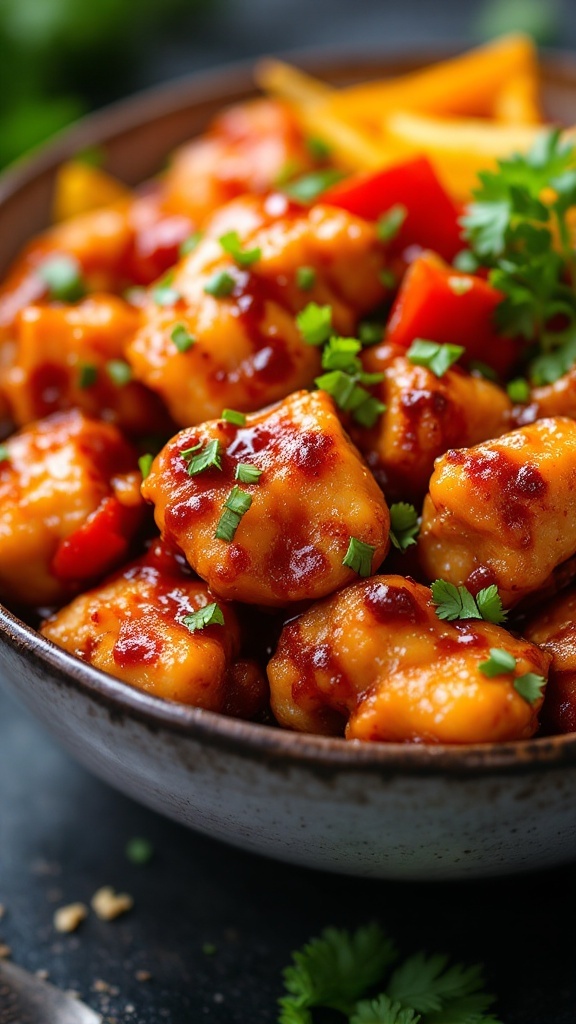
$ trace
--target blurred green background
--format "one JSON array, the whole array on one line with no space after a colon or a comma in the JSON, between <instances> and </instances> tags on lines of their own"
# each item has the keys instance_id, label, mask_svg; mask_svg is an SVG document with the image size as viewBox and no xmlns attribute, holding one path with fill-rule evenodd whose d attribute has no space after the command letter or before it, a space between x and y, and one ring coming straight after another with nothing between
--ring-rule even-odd
<instances>
[{"instance_id":1,"label":"blurred green background","mask_svg":"<svg viewBox=\"0 0 576 1024\"><path fill-rule=\"evenodd\" d=\"M467 45L511 29L527 30L540 42L576 46L576 5L566 0L447 0L337 0L188 0L0 0L0 166L5 165L80 115L136 89L204 67L265 52L323 46L344 49L401 49L433 43Z\"/></svg>"}]
</instances>

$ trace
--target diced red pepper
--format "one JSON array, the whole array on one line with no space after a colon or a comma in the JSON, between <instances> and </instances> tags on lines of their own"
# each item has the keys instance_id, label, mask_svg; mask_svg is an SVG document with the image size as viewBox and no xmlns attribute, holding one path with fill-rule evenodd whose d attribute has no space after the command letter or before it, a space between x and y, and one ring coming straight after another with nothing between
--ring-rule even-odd
<instances>
[{"instance_id":1,"label":"diced red pepper","mask_svg":"<svg viewBox=\"0 0 576 1024\"><path fill-rule=\"evenodd\" d=\"M361 174L345 179L322 194L321 201L344 209L367 220L376 220L392 207L399 204L406 208L407 214L401 228L389 247L391 252L397 255L413 244L432 250L450 262L464 246L458 221L460 211L457 205L444 189L428 159L421 156L372 174Z\"/></svg>"},{"instance_id":2,"label":"diced red pepper","mask_svg":"<svg viewBox=\"0 0 576 1024\"><path fill-rule=\"evenodd\" d=\"M467 361L474 360L484 362L504 377L512 371L521 351L521 341L498 334L495 324L495 310L504 297L484 279L455 271L429 252L414 261L406 274L392 309L386 333L386 341L407 349L416 338L464 346Z\"/></svg>"},{"instance_id":3,"label":"diced red pepper","mask_svg":"<svg viewBox=\"0 0 576 1024\"><path fill-rule=\"evenodd\" d=\"M60 544L54 557L51 568L56 577L65 582L77 582L96 579L121 564L128 554L131 540L142 519L143 506L123 506L114 496L108 496L80 527Z\"/></svg>"}]
</instances>

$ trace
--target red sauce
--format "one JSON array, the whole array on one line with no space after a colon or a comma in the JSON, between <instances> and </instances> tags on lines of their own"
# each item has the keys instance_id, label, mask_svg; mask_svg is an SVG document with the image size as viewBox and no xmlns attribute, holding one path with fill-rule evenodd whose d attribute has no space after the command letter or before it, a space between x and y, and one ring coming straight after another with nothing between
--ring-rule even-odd
<instances>
[{"instance_id":1,"label":"red sauce","mask_svg":"<svg viewBox=\"0 0 576 1024\"><path fill-rule=\"evenodd\" d=\"M427 622L427 615L411 592L407 588L392 586L378 582L371 582L366 585L363 602L376 621L385 624L390 624L396 621L415 624Z\"/></svg>"},{"instance_id":2,"label":"red sauce","mask_svg":"<svg viewBox=\"0 0 576 1024\"><path fill-rule=\"evenodd\" d=\"M266 573L272 588L278 596L288 595L296 588L301 592L303 587L311 587L314 594L314 582L330 571L330 563L326 556L311 543L303 523L301 532L297 529L295 524L291 524L290 534L279 535L271 549L267 554Z\"/></svg>"},{"instance_id":3,"label":"red sauce","mask_svg":"<svg viewBox=\"0 0 576 1024\"><path fill-rule=\"evenodd\" d=\"M59 409L68 393L70 384L68 371L64 367L54 364L45 363L33 370L30 375L28 381L32 403L32 407L38 417L44 417Z\"/></svg>"},{"instance_id":4,"label":"red sauce","mask_svg":"<svg viewBox=\"0 0 576 1024\"><path fill-rule=\"evenodd\" d=\"M316 431L301 432L298 436L298 444L292 455L292 463L305 475L312 478L320 476L321 472L333 465L337 457L333 436Z\"/></svg>"},{"instance_id":5,"label":"red sauce","mask_svg":"<svg viewBox=\"0 0 576 1024\"><path fill-rule=\"evenodd\" d=\"M119 667L126 668L142 665L150 665L155 663L161 654L163 645L160 637L154 636L149 623L142 619L130 619L122 622L120 626L119 636L113 648L113 654L114 660Z\"/></svg>"}]
</instances>

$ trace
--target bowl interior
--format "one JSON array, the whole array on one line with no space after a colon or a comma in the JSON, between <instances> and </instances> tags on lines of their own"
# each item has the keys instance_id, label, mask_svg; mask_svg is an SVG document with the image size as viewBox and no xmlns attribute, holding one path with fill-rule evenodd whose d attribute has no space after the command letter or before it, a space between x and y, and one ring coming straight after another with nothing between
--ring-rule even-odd
<instances>
[{"instance_id":1,"label":"bowl interior","mask_svg":"<svg viewBox=\"0 0 576 1024\"><path fill-rule=\"evenodd\" d=\"M51 643L0 604L0 643L16 650L25 663L40 664L47 675L122 714L128 714L176 731L192 733L223 747L258 749L272 756L362 769L380 765L415 772L466 773L525 770L537 763L543 767L576 761L576 735L548 737L514 743L455 747L360 743L300 734L238 720L152 697L83 663ZM55 175L61 162L90 146L103 146L106 169L132 186L159 172L173 148L202 131L221 108L255 94L251 65L244 64L194 76L141 94L84 119L33 155L13 166L0 180L0 202L3 230L0 234L0 274L5 272L21 245L49 223ZM415 55L394 57L301 55L290 58L336 85L384 75L394 75L423 65L446 54L431 50ZM576 104L576 61L568 55L555 55L542 62L542 83L546 113L552 120L570 124Z\"/></svg>"}]
</instances>

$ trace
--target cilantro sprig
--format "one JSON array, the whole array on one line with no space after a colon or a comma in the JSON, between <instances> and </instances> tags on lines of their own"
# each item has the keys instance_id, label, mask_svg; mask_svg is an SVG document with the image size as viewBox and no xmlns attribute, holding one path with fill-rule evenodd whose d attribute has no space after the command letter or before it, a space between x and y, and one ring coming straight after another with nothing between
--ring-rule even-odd
<instances>
[{"instance_id":1,"label":"cilantro sprig","mask_svg":"<svg viewBox=\"0 0 576 1024\"><path fill-rule=\"evenodd\" d=\"M485 992L482 967L451 964L447 956L418 953L397 964L398 954L394 943L377 923L352 931L329 927L292 955L293 963L284 970L285 994L280 998L278 1024L315 1024L315 1009L338 1011L349 1024L502 1024L488 1011L495 997Z\"/></svg>"},{"instance_id":2,"label":"cilantro sprig","mask_svg":"<svg viewBox=\"0 0 576 1024\"><path fill-rule=\"evenodd\" d=\"M515 671L517 664L516 658L508 651L498 648L490 648L488 659L478 665L479 671L488 678L492 678L502 675L510 675ZM517 692L531 705L541 699L546 682L545 677L529 672L513 678L513 685Z\"/></svg>"},{"instance_id":3,"label":"cilantro sprig","mask_svg":"<svg viewBox=\"0 0 576 1024\"><path fill-rule=\"evenodd\" d=\"M422 366L428 369L438 378L443 377L447 370L459 360L465 350L463 346L438 343L417 337L412 343L406 354L409 361L416 365Z\"/></svg>"},{"instance_id":4,"label":"cilantro sprig","mask_svg":"<svg viewBox=\"0 0 576 1024\"><path fill-rule=\"evenodd\" d=\"M529 153L498 161L498 170L479 172L480 186L473 193L474 199L462 221L473 261L490 269L489 282L505 296L497 309L497 321L504 334L521 337L534 346L528 350L528 376L536 384L552 383L566 372L576 359L576 260L568 216L571 207L576 206L576 150L563 139L559 130L543 131Z\"/></svg>"},{"instance_id":5,"label":"cilantro sprig","mask_svg":"<svg viewBox=\"0 0 576 1024\"><path fill-rule=\"evenodd\" d=\"M405 502L400 502L390 505L390 541L394 547L403 552L409 547L417 543L416 539L419 531L419 524L418 513L413 505Z\"/></svg>"},{"instance_id":6,"label":"cilantro sprig","mask_svg":"<svg viewBox=\"0 0 576 1024\"><path fill-rule=\"evenodd\" d=\"M448 621L472 619L481 619L497 624L505 622L507 617L507 612L504 608L496 586L492 585L479 591L475 598L465 586L458 586L440 579L432 582L431 589L433 601L436 606L436 614L440 619Z\"/></svg>"}]
</instances>

